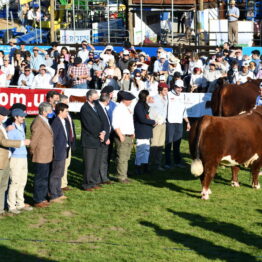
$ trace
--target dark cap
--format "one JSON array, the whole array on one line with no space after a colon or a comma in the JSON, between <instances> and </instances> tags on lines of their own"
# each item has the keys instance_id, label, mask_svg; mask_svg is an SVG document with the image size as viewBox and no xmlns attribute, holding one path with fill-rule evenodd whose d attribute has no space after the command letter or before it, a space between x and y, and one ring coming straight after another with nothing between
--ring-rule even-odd
<instances>
[{"instance_id":1,"label":"dark cap","mask_svg":"<svg viewBox=\"0 0 262 262\"><path fill-rule=\"evenodd\" d=\"M4 116L8 116L10 113L10 111L4 107L0 106L0 115Z\"/></svg>"},{"instance_id":2,"label":"dark cap","mask_svg":"<svg viewBox=\"0 0 262 262\"><path fill-rule=\"evenodd\" d=\"M27 115L22 109L17 108L12 110L11 114L14 118L16 116L25 117Z\"/></svg>"},{"instance_id":3,"label":"dark cap","mask_svg":"<svg viewBox=\"0 0 262 262\"><path fill-rule=\"evenodd\" d=\"M26 105L25 105L21 103L15 103L15 105L14 103L10 109L10 111L14 110L15 109L21 109L22 111L26 111Z\"/></svg>"},{"instance_id":4,"label":"dark cap","mask_svg":"<svg viewBox=\"0 0 262 262\"><path fill-rule=\"evenodd\" d=\"M216 55L217 59L219 57L223 57L223 54L221 53L217 53Z\"/></svg>"},{"instance_id":5,"label":"dark cap","mask_svg":"<svg viewBox=\"0 0 262 262\"><path fill-rule=\"evenodd\" d=\"M51 42L51 46L53 47L54 46L58 46L58 42Z\"/></svg>"},{"instance_id":6,"label":"dark cap","mask_svg":"<svg viewBox=\"0 0 262 262\"><path fill-rule=\"evenodd\" d=\"M80 64L82 63L82 59L80 57L76 57L74 60L74 64L77 64L75 65Z\"/></svg>"},{"instance_id":7,"label":"dark cap","mask_svg":"<svg viewBox=\"0 0 262 262\"><path fill-rule=\"evenodd\" d=\"M135 96L132 94L126 91L123 91L121 94L123 100L128 100L129 101L135 99Z\"/></svg>"},{"instance_id":8,"label":"dark cap","mask_svg":"<svg viewBox=\"0 0 262 262\"><path fill-rule=\"evenodd\" d=\"M114 88L112 86L108 85L109 86L105 86L101 91L101 93L107 93L108 94L114 91Z\"/></svg>"}]
</instances>

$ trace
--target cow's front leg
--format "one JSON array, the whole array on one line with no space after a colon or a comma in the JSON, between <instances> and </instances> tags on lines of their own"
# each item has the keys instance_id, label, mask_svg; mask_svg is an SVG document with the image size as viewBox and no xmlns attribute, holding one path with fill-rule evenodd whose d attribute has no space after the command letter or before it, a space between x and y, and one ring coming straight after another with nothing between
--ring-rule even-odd
<instances>
[{"instance_id":1,"label":"cow's front leg","mask_svg":"<svg viewBox=\"0 0 262 262\"><path fill-rule=\"evenodd\" d=\"M204 170L204 179L202 181L202 189L201 196L202 194L202 199L207 200L209 199L209 195L212 193L209 187L211 182L214 177L216 173L216 167L205 167Z\"/></svg>"},{"instance_id":2,"label":"cow's front leg","mask_svg":"<svg viewBox=\"0 0 262 262\"><path fill-rule=\"evenodd\" d=\"M252 176L252 188L256 189L260 189L259 178L258 180L260 168L254 167L251 168Z\"/></svg>"},{"instance_id":3,"label":"cow's front leg","mask_svg":"<svg viewBox=\"0 0 262 262\"><path fill-rule=\"evenodd\" d=\"M231 166L232 175L231 186L236 187L240 187L238 180L238 173L240 169L240 167L238 166L233 166L232 168Z\"/></svg>"}]
</instances>

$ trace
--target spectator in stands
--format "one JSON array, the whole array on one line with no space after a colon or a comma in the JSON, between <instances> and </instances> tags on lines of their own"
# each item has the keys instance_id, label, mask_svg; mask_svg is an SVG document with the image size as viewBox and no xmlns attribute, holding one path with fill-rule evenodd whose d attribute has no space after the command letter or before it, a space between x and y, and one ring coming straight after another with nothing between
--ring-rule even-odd
<instances>
[{"instance_id":1,"label":"spectator in stands","mask_svg":"<svg viewBox=\"0 0 262 262\"><path fill-rule=\"evenodd\" d=\"M51 42L51 48L48 49L47 52L52 59L54 59L59 56L59 51L57 50L58 46L58 42Z\"/></svg>"},{"instance_id":2,"label":"spectator in stands","mask_svg":"<svg viewBox=\"0 0 262 262\"><path fill-rule=\"evenodd\" d=\"M113 54L113 46L109 45L103 50L103 51L100 56L102 60L104 68L105 68L109 60L110 60L113 61L111 60L115 61L115 58Z\"/></svg>"},{"instance_id":3,"label":"spectator in stands","mask_svg":"<svg viewBox=\"0 0 262 262\"><path fill-rule=\"evenodd\" d=\"M34 193L33 198L35 203L34 206L39 208L46 207L50 204L47 202L48 188L48 182L50 171L50 166L53 159L53 132L47 118L47 115L52 112L52 108L50 104L46 102L44 102L39 105L39 114L33 121L30 128L31 130L31 138L30 151L32 155L32 162L35 163L36 172L34 180Z\"/></svg>"},{"instance_id":4,"label":"spectator in stands","mask_svg":"<svg viewBox=\"0 0 262 262\"><path fill-rule=\"evenodd\" d=\"M173 157L175 166L183 168L184 167L180 153L180 144L182 139L183 129L183 118L187 124L186 130L189 131L190 129L190 124L187 115L185 103L184 98L181 94L184 85L182 80L176 80L174 84L174 88L168 92L168 108L167 113L166 136L166 142L165 151L166 163L165 168L171 168L171 148L173 143Z\"/></svg>"},{"instance_id":5,"label":"spectator in stands","mask_svg":"<svg viewBox=\"0 0 262 262\"><path fill-rule=\"evenodd\" d=\"M22 56L21 55L20 51L18 49L15 51L14 60L13 58L14 63L13 61L14 69L14 76L13 76L10 84L13 85L17 85L19 77L22 72L22 62L24 61Z\"/></svg>"},{"instance_id":6,"label":"spectator in stands","mask_svg":"<svg viewBox=\"0 0 262 262\"><path fill-rule=\"evenodd\" d=\"M54 59L50 57L49 53L46 53L44 57L45 63L44 64L48 67L53 67L54 61Z\"/></svg>"},{"instance_id":7,"label":"spectator in stands","mask_svg":"<svg viewBox=\"0 0 262 262\"><path fill-rule=\"evenodd\" d=\"M212 93L214 91L217 81L222 75L221 71L217 70L216 69L216 65L212 60L207 67L206 67L204 71L203 76L205 79L206 87L205 85L204 90L207 90L207 92Z\"/></svg>"},{"instance_id":8,"label":"spectator in stands","mask_svg":"<svg viewBox=\"0 0 262 262\"><path fill-rule=\"evenodd\" d=\"M180 60L177 58L173 56L174 57L170 57L168 61L169 64L168 69L168 74L167 83L169 84L173 81L174 75L176 72L180 72L178 73L182 74L182 68L181 70Z\"/></svg>"},{"instance_id":9,"label":"spectator in stands","mask_svg":"<svg viewBox=\"0 0 262 262\"><path fill-rule=\"evenodd\" d=\"M259 91L260 93L256 100L256 104L257 106L261 106L262 104L262 81L260 84L260 90Z\"/></svg>"},{"instance_id":10,"label":"spectator in stands","mask_svg":"<svg viewBox=\"0 0 262 262\"><path fill-rule=\"evenodd\" d=\"M17 45L16 47L17 40L13 38L12 37L9 41L10 50L9 53L9 61L11 65L13 63L13 59L16 51L17 49Z\"/></svg>"},{"instance_id":11,"label":"spectator in stands","mask_svg":"<svg viewBox=\"0 0 262 262\"><path fill-rule=\"evenodd\" d=\"M110 60L109 59L107 69L106 67L102 75L103 87L109 85L114 87L114 90L119 90L120 88L117 82L121 80L121 72L119 68L116 65L114 61L115 60Z\"/></svg>"},{"instance_id":12,"label":"spectator in stands","mask_svg":"<svg viewBox=\"0 0 262 262\"><path fill-rule=\"evenodd\" d=\"M89 52L88 48L89 46L92 51L96 50L95 49L94 46L89 43L85 40L84 39L81 43L82 49L78 52L77 56L81 58L83 63L85 64L89 58Z\"/></svg>"},{"instance_id":13,"label":"spectator in stands","mask_svg":"<svg viewBox=\"0 0 262 262\"><path fill-rule=\"evenodd\" d=\"M25 48L25 43L23 42L21 42L19 43L20 47L18 50L20 51L21 55L23 58L24 60L26 56L26 52L27 52Z\"/></svg>"},{"instance_id":14,"label":"spectator in stands","mask_svg":"<svg viewBox=\"0 0 262 262\"><path fill-rule=\"evenodd\" d=\"M38 74L35 76L31 86L31 88L53 88L53 84L52 79L54 75L55 71L55 70L50 67L46 67L45 64L41 64L39 68L39 74Z\"/></svg>"},{"instance_id":15,"label":"spectator in stands","mask_svg":"<svg viewBox=\"0 0 262 262\"><path fill-rule=\"evenodd\" d=\"M140 63L149 65L150 63L150 57L145 54L144 52L140 52L138 56L138 62Z\"/></svg>"},{"instance_id":16,"label":"spectator in stands","mask_svg":"<svg viewBox=\"0 0 262 262\"><path fill-rule=\"evenodd\" d=\"M195 67L193 70L193 74L191 75L190 84L190 88L189 92L202 92L202 88L206 86L205 79L204 77L203 79L203 74L201 68Z\"/></svg>"},{"instance_id":17,"label":"spectator in stands","mask_svg":"<svg viewBox=\"0 0 262 262\"><path fill-rule=\"evenodd\" d=\"M167 74L168 70L168 60L166 58L166 54L163 52L161 52L160 56L159 54L159 59L154 62L154 73L163 74Z\"/></svg>"},{"instance_id":18,"label":"spectator in stands","mask_svg":"<svg viewBox=\"0 0 262 262\"><path fill-rule=\"evenodd\" d=\"M8 56L6 56L5 55L3 63L4 61L4 63L2 67L1 66L1 70L4 74L5 72L6 78L6 82L5 86L7 87L9 86L14 75L14 71L15 71L14 65L10 64L10 60Z\"/></svg>"},{"instance_id":19,"label":"spectator in stands","mask_svg":"<svg viewBox=\"0 0 262 262\"><path fill-rule=\"evenodd\" d=\"M166 83L162 84L164 83L158 85L158 93L157 95L153 97L153 103L150 103L149 117L154 120L158 124L154 126L153 131L153 136L151 140L150 157L150 164L154 166L156 166L157 170L161 171L165 170L161 167L162 154L163 148L165 144L166 130L167 105L168 101L167 100L167 96L169 87Z\"/></svg>"},{"instance_id":20,"label":"spectator in stands","mask_svg":"<svg viewBox=\"0 0 262 262\"><path fill-rule=\"evenodd\" d=\"M136 154L135 161L136 171L139 176L144 172L146 173L148 171L148 167L150 148L150 140L153 135L152 130L154 125L156 125L155 120L150 119L149 114L149 107L148 103L150 98L148 90L141 90L138 96L138 101L134 109L134 122L136 142Z\"/></svg>"},{"instance_id":21,"label":"spectator in stands","mask_svg":"<svg viewBox=\"0 0 262 262\"><path fill-rule=\"evenodd\" d=\"M19 148L15 148L11 147L10 170L10 181L8 195L7 200L9 211L14 214L19 214L21 210L31 211L33 208L29 205L24 203L24 189L26 185L28 172L27 155L27 150L25 145ZM26 113L21 109L16 109L12 110L12 117L14 118L13 127L8 133L8 139L13 140L26 140L25 133L24 124Z\"/></svg>"},{"instance_id":22,"label":"spectator in stands","mask_svg":"<svg viewBox=\"0 0 262 262\"><path fill-rule=\"evenodd\" d=\"M26 66L24 67L24 71L19 77L18 82L18 86L21 86L31 88L34 78L34 74L31 71L31 70L30 66Z\"/></svg>"},{"instance_id":23,"label":"spectator in stands","mask_svg":"<svg viewBox=\"0 0 262 262\"><path fill-rule=\"evenodd\" d=\"M139 70L135 70L134 75L133 82L132 80L130 91L137 99L138 97L138 93L139 95L140 91L146 89L146 83L141 80L141 72Z\"/></svg>"},{"instance_id":24,"label":"spectator in stands","mask_svg":"<svg viewBox=\"0 0 262 262\"><path fill-rule=\"evenodd\" d=\"M0 50L0 66L1 66L5 63L3 62L4 60L4 55L5 57L4 51Z\"/></svg>"},{"instance_id":25,"label":"spectator in stands","mask_svg":"<svg viewBox=\"0 0 262 262\"><path fill-rule=\"evenodd\" d=\"M216 56L215 60L213 60L214 65L215 63L216 69L217 70L221 71L222 74L226 74L226 73L229 69L229 64L224 60L223 55L222 53L217 53Z\"/></svg>"},{"instance_id":26,"label":"spectator in stands","mask_svg":"<svg viewBox=\"0 0 262 262\"><path fill-rule=\"evenodd\" d=\"M6 75L2 70L2 67L4 66L0 66L0 86L5 87L6 87L7 78Z\"/></svg>"},{"instance_id":27,"label":"spectator in stands","mask_svg":"<svg viewBox=\"0 0 262 262\"><path fill-rule=\"evenodd\" d=\"M256 78L258 79L262 79L262 61L260 61L260 66L259 64L258 72Z\"/></svg>"},{"instance_id":28,"label":"spectator in stands","mask_svg":"<svg viewBox=\"0 0 262 262\"><path fill-rule=\"evenodd\" d=\"M233 80L235 77L237 73L238 75L238 62L235 60L234 59L231 63L231 65L228 72L227 73L227 77L230 84L233 84Z\"/></svg>"},{"instance_id":29,"label":"spectator in stands","mask_svg":"<svg viewBox=\"0 0 262 262\"><path fill-rule=\"evenodd\" d=\"M148 76L148 81L146 83L146 88L150 93L151 96L154 96L158 94L158 88L159 82L157 80L158 77L156 73L149 73Z\"/></svg>"},{"instance_id":30,"label":"spectator in stands","mask_svg":"<svg viewBox=\"0 0 262 262\"><path fill-rule=\"evenodd\" d=\"M34 47L33 50L33 56L31 56L30 61L30 66L32 70L33 73L35 74L39 73L40 64L41 65L45 65L45 61L44 56L46 52L45 50L42 50L37 47ZM44 54L43 55L39 53L40 51Z\"/></svg>"},{"instance_id":31,"label":"spectator in stands","mask_svg":"<svg viewBox=\"0 0 262 262\"><path fill-rule=\"evenodd\" d=\"M92 80L90 76L90 71L87 66L87 65L82 63L82 59L80 57L76 57L74 61L74 65L69 67L68 72L69 77L70 77L73 82L72 84L72 88L77 88L84 89L88 88L87 84L87 80L91 81Z\"/></svg>"},{"instance_id":32,"label":"spectator in stands","mask_svg":"<svg viewBox=\"0 0 262 262\"><path fill-rule=\"evenodd\" d=\"M65 60L65 61L69 62L70 60L70 54L67 48L68 47L62 47L60 52L60 56L63 55Z\"/></svg>"},{"instance_id":33,"label":"spectator in stands","mask_svg":"<svg viewBox=\"0 0 262 262\"><path fill-rule=\"evenodd\" d=\"M237 45L238 43L238 19L240 15L240 13L239 9L235 6L235 2L234 0L230 0L229 5L228 12L227 10L228 26L228 37L230 45Z\"/></svg>"},{"instance_id":34,"label":"spectator in stands","mask_svg":"<svg viewBox=\"0 0 262 262\"><path fill-rule=\"evenodd\" d=\"M68 63L69 62L65 61L65 59L64 55L58 55L54 60L52 68L55 68L53 69L57 70L61 68L65 69L65 71L68 71Z\"/></svg>"},{"instance_id":35,"label":"spectator in stands","mask_svg":"<svg viewBox=\"0 0 262 262\"><path fill-rule=\"evenodd\" d=\"M70 83L69 78L65 69L64 68L60 68L56 70L56 73L52 79L52 81L55 85L55 87L60 88L66 88L70 87Z\"/></svg>"},{"instance_id":36,"label":"spectator in stands","mask_svg":"<svg viewBox=\"0 0 262 262\"><path fill-rule=\"evenodd\" d=\"M189 59L189 61L188 74L192 74L193 73L193 69L196 67L201 69L202 71L203 69L203 63L201 59L199 57L197 53L194 54L193 53Z\"/></svg>"},{"instance_id":37,"label":"spectator in stands","mask_svg":"<svg viewBox=\"0 0 262 262\"><path fill-rule=\"evenodd\" d=\"M118 63L118 67L121 71L122 72L125 70L123 69L128 69L128 65L130 61L130 57L129 52L128 50L124 50L122 54L122 56L119 60Z\"/></svg>"},{"instance_id":38,"label":"spectator in stands","mask_svg":"<svg viewBox=\"0 0 262 262\"><path fill-rule=\"evenodd\" d=\"M20 140L10 140L8 139L5 127L3 125L7 119L7 115L8 116L10 112L6 108L2 107L0 107L0 152L1 156L0 161L0 216L5 214L4 208L6 191L8 187L9 177L10 173L9 166L10 151L9 150L10 147L14 148L18 148L29 145L30 144L30 140L26 139Z\"/></svg>"},{"instance_id":39,"label":"spectator in stands","mask_svg":"<svg viewBox=\"0 0 262 262\"><path fill-rule=\"evenodd\" d=\"M258 50L254 50L250 53L253 55L251 55L253 63L254 62L255 62L257 67L259 66L261 60L260 57L260 51Z\"/></svg>"},{"instance_id":40,"label":"spectator in stands","mask_svg":"<svg viewBox=\"0 0 262 262\"><path fill-rule=\"evenodd\" d=\"M256 63L257 62L252 61L250 62L249 63L249 71L254 73L255 79L258 72L258 67Z\"/></svg>"},{"instance_id":41,"label":"spectator in stands","mask_svg":"<svg viewBox=\"0 0 262 262\"><path fill-rule=\"evenodd\" d=\"M233 80L233 83L236 84L242 84L248 81L248 78L253 79L255 79L255 76L253 72L249 71L249 63L245 61L244 61L241 68L241 72L240 70L235 76Z\"/></svg>"},{"instance_id":42,"label":"spectator in stands","mask_svg":"<svg viewBox=\"0 0 262 262\"><path fill-rule=\"evenodd\" d=\"M129 91L131 87L131 83L130 72L128 69L124 69L123 72L123 77L120 82L120 90L127 91Z\"/></svg>"},{"instance_id":43,"label":"spectator in stands","mask_svg":"<svg viewBox=\"0 0 262 262\"><path fill-rule=\"evenodd\" d=\"M93 75L92 80L93 78L93 84L95 89L101 89L102 85L102 73L104 69L102 62L99 55L95 55L94 57L93 70Z\"/></svg>"}]
</instances>

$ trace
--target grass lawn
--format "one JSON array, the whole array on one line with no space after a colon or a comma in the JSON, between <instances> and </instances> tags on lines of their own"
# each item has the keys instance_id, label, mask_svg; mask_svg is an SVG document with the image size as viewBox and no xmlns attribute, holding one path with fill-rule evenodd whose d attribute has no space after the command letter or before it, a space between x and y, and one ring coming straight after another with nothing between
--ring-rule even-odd
<instances>
[{"instance_id":1,"label":"grass lawn","mask_svg":"<svg viewBox=\"0 0 262 262\"><path fill-rule=\"evenodd\" d=\"M205 201L200 199L200 182L190 174L190 168L182 169L175 168L165 172L158 172L154 170L149 174L140 177L133 175L131 184L122 184L116 183L104 186L103 189L91 192L85 192L80 189L82 178L82 167L81 148L78 141L78 151L74 154L69 173L69 180L72 190L67 193L68 199L62 204L57 203L43 209L35 209L31 212L24 212L19 215L0 218L0 261L73 261L125 261L129 262L140 261L152 262L159 261L262 261L262 223L261 190L255 190L251 188L251 178L248 169L241 169L239 177L241 188L232 188L230 184L230 169L219 168L218 173L211 186L212 191L211 200ZM26 190L26 196L32 203L33 168L31 164L29 178ZM183 155L187 164L191 162L187 141L183 139L182 148ZM77 133L80 134L80 123L76 119ZM133 157L130 162L130 171L133 172ZM28 118L28 126L32 119Z\"/></svg>"}]
</instances>

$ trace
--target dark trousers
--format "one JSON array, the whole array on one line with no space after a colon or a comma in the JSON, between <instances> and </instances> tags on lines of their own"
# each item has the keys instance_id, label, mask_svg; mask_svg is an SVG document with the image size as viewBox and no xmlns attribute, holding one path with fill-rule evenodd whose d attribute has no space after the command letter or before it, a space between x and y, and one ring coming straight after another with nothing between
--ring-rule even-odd
<instances>
[{"instance_id":1,"label":"dark trousers","mask_svg":"<svg viewBox=\"0 0 262 262\"><path fill-rule=\"evenodd\" d=\"M182 139L181 138L173 142L173 154L174 162L175 164L179 164L181 161L180 148L180 144ZM168 143L167 143L165 147L165 151L166 163L167 165L171 165L171 152L172 142Z\"/></svg>"},{"instance_id":2,"label":"dark trousers","mask_svg":"<svg viewBox=\"0 0 262 262\"><path fill-rule=\"evenodd\" d=\"M83 188L86 189L91 188L95 186L99 183L99 172L101 160L102 151L102 147L97 148L93 149L84 147L83 150L84 170L83 184Z\"/></svg>"},{"instance_id":3,"label":"dark trousers","mask_svg":"<svg viewBox=\"0 0 262 262\"><path fill-rule=\"evenodd\" d=\"M65 159L63 160L58 161L54 160L52 163L52 167L49 180L49 187L50 199L54 199L59 197L63 195L61 187L61 181L64 174L65 164Z\"/></svg>"},{"instance_id":4,"label":"dark trousers","mask_svg":"<svg viewBox=\"0 0 262 262\"><path fill-rule=\"evenodd\" d=\"M99 172L100 174L100 181L98 182L103 183L109 181L108 174L108 150L109 146L105 144L102 144L102 148L100 168Z\"/></svg>"},{"instance_id":5,"label":"dark trousers","mask_svg":"<svg viewBox=\"0 0 262 262\"><path fill-rule=\"evenodd\" d=\"M33 198L36 203L41 203L39 202L45 201L48 193L48 182L50 170L50 163L45 164L39 163L35 163L36 173L34 180L34 193Z\"/></svg>"}]
</instances>

